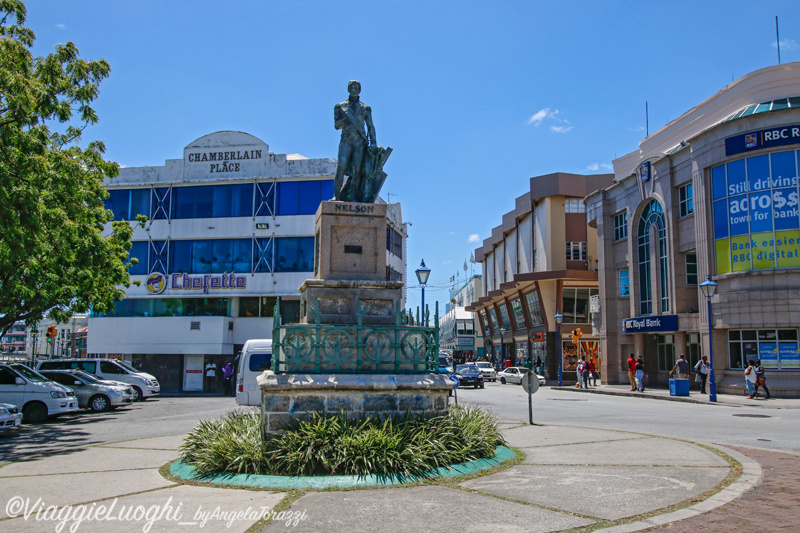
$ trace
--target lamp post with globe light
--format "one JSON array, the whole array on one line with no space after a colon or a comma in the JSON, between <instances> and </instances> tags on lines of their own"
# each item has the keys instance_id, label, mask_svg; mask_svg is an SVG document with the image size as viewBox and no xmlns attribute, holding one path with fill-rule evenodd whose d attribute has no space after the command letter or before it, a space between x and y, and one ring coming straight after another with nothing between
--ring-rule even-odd
<instances>
[{"instance_id":1,"label":"lamp post with globe light","mask_svg":"<svg viewBox=\"0 0 800 533\"><path fill-rule=\"evenodd\" d=\"M423 258L420 266L415 272L421 287L421 299L422 317L422 321L423 325L427 325L427 320L425 308L425 287L427 283L430 273L430 268L426 267Z\"/></svg>"},{"instance_id":2,"label":"lamp post with globe light","mask_svg":"<svg viewBox=\"0 0 800 533\"><path fill-rule=\"evenodd\" d=\"M557 340L556 338L558 349L558 385L560 388L563 384L562 365L561 338L560 329L563 319L563 315L557 310L555 317L554 316L557 326Z\"/></svg>"},{"instance_id":3,"label":"lamp post with globe light","mask_svg":"<svg viewBox=\"0 0 800 533\"><path fill-rule=\"evenodd\" d=\"M710 275L707 275L707 279L700 284L700 288L707 301L709 333L709 364L710 368L709 373L709 401L713 402L717 402L717 395L713 359L713 334L712 309L711 298L715 295L718 285L710 279Z\"/></svg>"}]
</instances>

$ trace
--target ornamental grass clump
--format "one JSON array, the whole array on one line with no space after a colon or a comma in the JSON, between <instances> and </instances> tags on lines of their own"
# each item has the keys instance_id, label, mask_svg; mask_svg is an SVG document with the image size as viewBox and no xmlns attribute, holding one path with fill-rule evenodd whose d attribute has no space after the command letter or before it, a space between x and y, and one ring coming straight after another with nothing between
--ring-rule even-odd
<instances>
[{"instance_id":1,"label":"ornamental grass clump","mask_svg":"<svg viewBox=\"0 0 800 533\"><path fill-rule=\"evenodd\" d=\"M182 447L182 460L196 468L199 474L218 472L281 475L367 475L371 474L427 476L432 469L466 461L493 456L497 446L505 444L496 419L480 409L454 407L446 416L430 418L407 414L384 418L372 417L352 418L342 414L314 413L306 420L294 419L286 428L285 433L264 439L258 412L232 412L220 420L201 423L190 435Z\"/></svg>"}]
</instances>

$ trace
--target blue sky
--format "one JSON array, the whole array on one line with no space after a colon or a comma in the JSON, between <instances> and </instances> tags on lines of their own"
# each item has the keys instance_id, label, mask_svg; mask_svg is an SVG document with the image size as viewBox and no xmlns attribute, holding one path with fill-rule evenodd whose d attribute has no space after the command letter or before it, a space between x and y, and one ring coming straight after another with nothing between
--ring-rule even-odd
<instances>
[{"instance_id":1,"label":"blue sky","mask_svg":"<svg viewBox=\"0 0 800 533\"><path fill-rule=\"evenodd\" d=\"M349 79L362 81L362 100L372 106L379 144L395 149L385 168L389 176L380 195L402 203L404 219L412 223L408 245L409 287L417 286L413 272L423 257L432 271L425 300L446 302L449 276L463 276L463 263L527 188L529 177L558 171L581 173L609 172L613 158L634 151L645 134L645 102L649 103L651 133L740 76L777 62L774 16L780 17L781 62L800 61L800 12L797 1L510 1L262 1L144 0L84 1L28 0L28 25L37 34L36 54L48 53L56 43L73 41L85 59L105 58L112 67L95 107L101 122L87 131L85 141L100 139L106 143L107 157L125 166L162 165L165 159L181 158L183 147L198 137L220 130L240 130L263 139L275 153L299 153L311 158L336 157L339 133L333 128L332 107L346 98ZM419 305L419 289L410 289L409 305Z\"/></svg>"}]
</instances>

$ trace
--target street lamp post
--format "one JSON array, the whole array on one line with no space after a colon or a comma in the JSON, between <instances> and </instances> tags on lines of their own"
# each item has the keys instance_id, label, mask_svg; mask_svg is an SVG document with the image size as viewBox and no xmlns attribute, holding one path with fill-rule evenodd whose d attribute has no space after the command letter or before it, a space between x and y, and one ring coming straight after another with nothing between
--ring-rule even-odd
<instances>
[{"instance_id":1,"label":"street lamp post","mask_svg":"<svg viewBox=\"0 0 800 533\"><path fill-rule=\"evenodd\" d=\"M709 332L709 364L710 368L709 381L709 401L716 402L717 398L716 384L713 360L713 336L712 307L711 300L719 285L711 280L710 275L707 275L707 279L700 284L700 288L707 301L708 320Z\"/></svg>"},{"instance_id":2,"label":"street lamp post","mask_svg":"<svg viewBox=\"0 0 800 533\"><path fill-rule=\"evenodd\" d=\"M560 388L563 384L562 363L561 342L561 338L560 329L563 318L563 315L557 310L555 317L554 316L557 326L557 340L556 338L558 349L558 385Z\"/></svg>"},{"instance_id":3,"label":"street lamp post","mask_svg":"<svg viewBox=\"0 0 800 533\"><path fill-rule=\"evenodd\" d=\"M427 326L427 320L425 306L425 287L427 283L430 273L430 268L426 267L423 258L420 266L415 272L421 287L421 297L422 317L422 321L423 325Z\"/></svg>"},{"instance_id":4,"label":"street lamp post","mask_svg":"<svg viewBox=\"0 0 800 533\"><path fill-rule=\"evenodd\" d=\"M505 367L504 338L505 327L501 327L499 330L500 335L501 339L500 363L501 370Z\"/></svg>"}]
</instances>

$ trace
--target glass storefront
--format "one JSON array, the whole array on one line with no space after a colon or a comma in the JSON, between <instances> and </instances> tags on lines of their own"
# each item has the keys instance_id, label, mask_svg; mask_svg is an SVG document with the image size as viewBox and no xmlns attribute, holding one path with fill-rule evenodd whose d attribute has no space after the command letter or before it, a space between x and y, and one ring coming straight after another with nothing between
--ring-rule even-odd
<instances>
[{"instance_id":1,"label":"glass storefront","mask_svg":"<svg viewBox=\"0 0 800 533\"><path fill-rule=\"evenodd\" d=\"M756 360L760 359L764 367L776 370L800 370L800 349L798 349L798 329L759 329L757 330L734 330L728 332L729 364L731 369L742 369L746 367L748 360Z\"/></svg>"}]
</instances>

